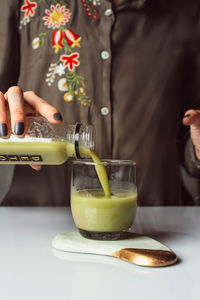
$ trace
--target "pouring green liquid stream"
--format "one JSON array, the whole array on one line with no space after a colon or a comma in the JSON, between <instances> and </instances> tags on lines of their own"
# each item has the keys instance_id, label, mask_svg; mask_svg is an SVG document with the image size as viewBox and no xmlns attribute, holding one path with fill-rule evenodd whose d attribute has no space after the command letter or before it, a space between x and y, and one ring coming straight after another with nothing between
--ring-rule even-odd
<instances>
[{"instance_id":1,"label":"pouring green liquid stream","mask_svg":"<svg viewBox=\"0 0 200 300\"><path fill-rule=\"evenodd\" d=\"M106 170L101 160L97 154L94 151L90 150L90 155L92 159L97 165L95 165L95 170L96 168L97 175L101 184L103 190L106 197L109 198L111 197L111 193L109 184L108 177Z\"/></svg>"}]
</instances>

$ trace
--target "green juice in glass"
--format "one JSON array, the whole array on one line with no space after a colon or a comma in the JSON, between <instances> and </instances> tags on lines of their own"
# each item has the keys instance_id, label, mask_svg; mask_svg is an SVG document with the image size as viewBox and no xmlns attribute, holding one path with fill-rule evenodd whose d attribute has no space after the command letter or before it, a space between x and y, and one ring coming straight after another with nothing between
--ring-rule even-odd
<instances>
[{"instance_id":1,"label":"green juice in glass","mask_svg":"<svg viewBox=\"0 0 200 300\"><path fill-rule=\"evenodd\" d=\"M71 204L72 214L77 228L91 232L115 232L127 230L131 227L136 214L137 200L137 193L130 190L117 189L113 190L110 189L107 173L105 168L101 160L98 156L94 151L90 151L90 155L96 165L94 165L100 182L103 189L88 189L75 191L71 190Z\"/></svg>"},{"instance_id":2,"label":"green juice in glass","mask_svg":"<svg viewBox=\"0 0 200 300\"><path fill-rule=\"evenodd\" d=\"M112 195L108 198L102 190L81 190L71 194L71 206L73 217L75 221L77 228L89 231L96 232L113 232L126 230L130 228L133 222L136 213L137 201L137 194L133 192L124 190L112 190Z\"/></svg>"}]
</instances>

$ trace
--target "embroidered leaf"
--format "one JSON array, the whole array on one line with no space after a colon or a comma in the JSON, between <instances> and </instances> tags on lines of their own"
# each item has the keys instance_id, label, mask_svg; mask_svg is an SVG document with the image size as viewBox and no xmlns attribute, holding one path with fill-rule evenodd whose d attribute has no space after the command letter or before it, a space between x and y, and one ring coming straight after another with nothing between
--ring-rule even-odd
<instances>
[{"instance_id":1,"label":"embroidered leaf","mask_svg":"<svg viewBox=\"0 0 200 300\"><path fill-rule=\"evenodd\" d=\"M39 36L46 36L47 34L45 31L44 33L40 33Z\"/></svg>"},{"instance_id":2,"label":"embroidered leaf","mask_svg":"<svg viewBox=\"0 0 200 300\"><path fill-rule=\"evenodd\" d=\"M85 89L84 78L76 73L76 71L72 71L74 72L69 72L66 74L67 86L68 84L70 94L76 95L78 99L84 106L89 105L90 105L91 100L89 100L87 95L86 94Z\"/></svg>"},{"instance_id":3,"label":"embroidered leaf","mask_svg":"<svg viewBox=\"0 0 200 300\"><path fill-rule=\"evenodd\" d=\"M66 40L63 40L64 47L65 53L66 55L67 53L67 55L72 53L72 49L71 48L68 44Z\"/></svg>"},{"instance_id":4,"label":"embroidered leaf","mask_svg":"<svg viewBox=\"0 0 200 300\"><path fill-rule=\"evenodd\" d=\"M85 88L84 78L82 76L78 75L77 76L77 80L79 81L79 85L80 85Z\"/></svg>"},{"instance_id":5,"label":"embroidered leaf","mask_svg":"<svg viewBox=\"0 0 200 300\"><path fill-rule=\"evenodd\" d=\"M65 47L65 53L67 54L71 54L72 52L71 48L67 45Z\"/></svg>"},{"instance_id":6,"label":"embroidered leaf","mask_svg":"<svg viewBox=\"0 0 200 300\"><path fill-rule=\"evenodd\" d=\"M75 71L71 72L68 72L66 75L67 79L72 80L70 79L74 79L76 75Z\"/></svg>"},{"instance_id":7,"label":"embroidered leaf","mask_svg":"<svg viewBox=\"0 0 200 300\"><path fill-rule=\"evenodd\" d=\"M43 46L44 44L44 42L45 40L43 36L40 40L40 46Z\"/></svg>"}]
</instances>

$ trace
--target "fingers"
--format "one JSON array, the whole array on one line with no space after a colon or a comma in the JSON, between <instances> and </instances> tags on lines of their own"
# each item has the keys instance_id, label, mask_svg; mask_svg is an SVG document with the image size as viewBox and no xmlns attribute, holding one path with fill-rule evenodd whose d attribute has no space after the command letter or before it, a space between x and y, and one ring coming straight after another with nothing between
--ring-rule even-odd
<instances>
[{"instance_id":1,"label":"fingers","mask_svg":"<svg viewBox=\"0 0 200 300\"><path fill-rule=\"evenodd\" d=\"M30 165L32 169L36 170L37 171L41 170L41 165Z\"/></svg>"},{"instance_id":2,"label":"fingers","mask_svg":"<svg viewBox=\"0 0 200 300\"><path fill-rule=\"evenodd\" d=\"M1 111L0 118L0 137L6 137L8 134L8 123L6 109L6 100L3 93L0 92L0 113Z\"/></svg>"},{"instance_id":3,"label":"fingers","mask_svg":"<svg viewBox=\"0 0 200 300\"><path fill-rule=\"evenodd\" d=\"M24 137L25 125L25 117L26 113L38 113L44 117L50 122L55 124L59 124L62 120L61 115L57 109L49 104L44 100L36 95L33 91L30 91L23 93L19 86L14 86L9 88L5 95L0 94L0 136L6 136L9 129L9 122L6 115L6 107L8 103L10 112L11 124L12 132L20 137Z\"/></svg>"},{"instance_id":4,"label":"fingers","mask_svg":"<svg viewBox=\"0 0 200 300\"><path fill-rule=\"evenodd\" d=\"M57 109L49 104L44 100L38 96L33 92L31 91L29 91L24 93L24 100L30 105L31 105L35 112L43 116L50 122L54 124L59 124L62 120L62 119L61 115Z\"/></svg>"},{"instance_id":5,"label":"fingers","mask_svg":"<svg viewBox=\"0 0 200 300\"><path fill-rule=\"evenodd\" d=\"M191 125L200 126L200 111L198 110L187 110L182 120L183 124L189 126Z\"/></svg>"},{"instance_id":6,"label":"fingers","mask_svg":"<svg viewBox=\"0 0 200 300\"><path fill-rule=\"evenodd\" d=\"M19 136L23 136L24 132L25 113L24 112L24 102L22 90L18 86L14 86L10 88L9 88L5 96L8 102L10 113L11 120L11 124L12 132Z\"/></svg>"}]
</instances>

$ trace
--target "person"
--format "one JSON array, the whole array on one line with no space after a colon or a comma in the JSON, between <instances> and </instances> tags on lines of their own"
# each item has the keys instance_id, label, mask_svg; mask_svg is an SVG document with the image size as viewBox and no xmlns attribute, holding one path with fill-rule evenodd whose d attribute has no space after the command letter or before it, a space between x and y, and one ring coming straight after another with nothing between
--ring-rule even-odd
<instances>
[{"instance_id":1,"label":"person","mask_svg":"<svg viewBox=\"0 0 200 300\"><path fill-rule=\"evenodd\" d=\"M197 0L186 1L140 0L19 0L1 0L0 5L1 16L0 37L0 109L0 135L5 139L10 129L19 137L23 137L27 113L39 113L53 123L59 124L62 117L70 124L81 123L92 124L95 130L95 149L102 158L131 159L137 162L137 183L139 194L139 205L199 205L200 144L199 81L199 11L200 5ZM69 204L70 160L66 164L59 166L43 166L38 173L27 166L0 166L2 191L1 196L1 205L65 205ZM195 191L190 192L189 183L194 181ZM8 124L7 109L11 118L11 129Z\"/></svg>"}]
</instances>

